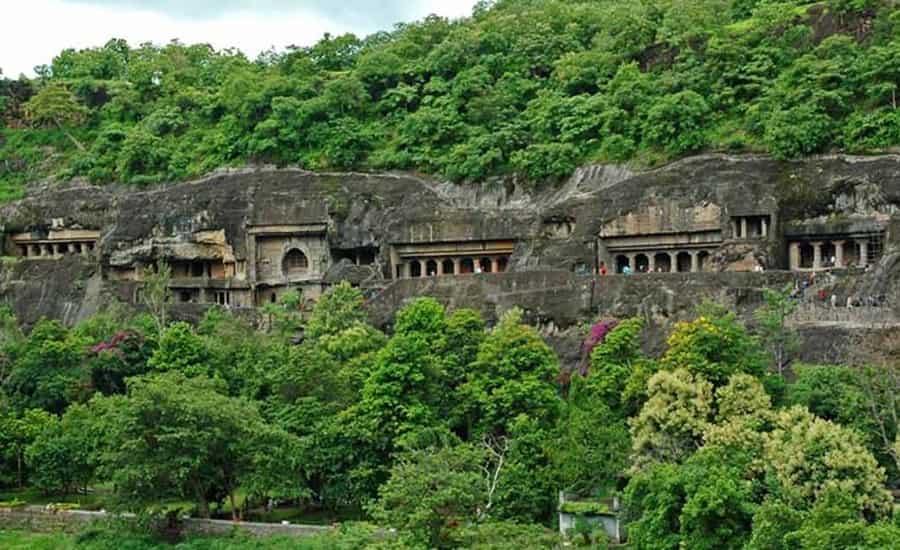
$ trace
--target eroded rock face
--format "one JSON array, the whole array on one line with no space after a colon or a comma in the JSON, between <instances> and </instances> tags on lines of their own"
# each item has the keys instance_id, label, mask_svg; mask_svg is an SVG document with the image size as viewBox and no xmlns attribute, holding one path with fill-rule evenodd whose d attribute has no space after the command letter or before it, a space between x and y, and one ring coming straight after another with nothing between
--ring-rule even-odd
<instances>
[{"instance_id":1,"label":"eroded rock face","mask_svg":"<svg viewBox=\"0 0 900 550\"><path fill-rule=\"evenodd\" d=\"M492 319L510 307L520 306L549 339L570 340L582 324L600 316L642 315L661 327L686 316L703 297L717 298L748 315L762 288L787 284L816 270L841 272L832 288L846 295L884 295L891 308L900 302L900 157L825 157L786 163L762 157L718 155L690 158L659 169L638 173L616 166L585 167L559 188L535 194L509 180L474 186L457 186L405 174L316 174L295 170L245 170L216 174L199 181L140 190L72 184L40 188L21 201L0 208L3 255L17 258L0 263L0 300L9 303L26 324L46 315L74 322L114 299L137 302L143 270L162 260L173 267L177 309L195 312L212 304L248 309L276 299L287 289L298 289L312 302L330 285L346 280L365 289L375 321L388 325L395 310L416 296L433 295L454 307L475 307ZM100 235L90 244L64 239L65 235ZM653 275L614 276L627 265L632 272L653 271Z\"/></svg>"}]
</instances>

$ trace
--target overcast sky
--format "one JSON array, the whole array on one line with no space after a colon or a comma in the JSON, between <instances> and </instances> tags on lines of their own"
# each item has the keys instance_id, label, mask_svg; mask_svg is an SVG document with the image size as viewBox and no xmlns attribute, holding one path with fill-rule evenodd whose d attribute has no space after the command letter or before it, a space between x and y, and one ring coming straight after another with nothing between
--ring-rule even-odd
<instances>
[{"instance_id":1,"label":"overcast sky","mask_svg":"<svg viewBox=\"0 0 900 550\"><path fill-rule=\"evenodd\" d=\"M396 22L416 20L433 13L449 17L469 15L476 0L24 0L4 0L0 22L0 69L6 77L15 77L22 73L31 76L35 65L47 64L64 48L82 48L102 45L111 38L125 38L133 45L148 41L163 44L176 37L185 43L211 43L215 48L237 47L252 58L270 47L283 48L289 45L311 45L326 32L334 34L353 32L361 36L380 30L389 30Z\"/></svg>"}]
</instances>

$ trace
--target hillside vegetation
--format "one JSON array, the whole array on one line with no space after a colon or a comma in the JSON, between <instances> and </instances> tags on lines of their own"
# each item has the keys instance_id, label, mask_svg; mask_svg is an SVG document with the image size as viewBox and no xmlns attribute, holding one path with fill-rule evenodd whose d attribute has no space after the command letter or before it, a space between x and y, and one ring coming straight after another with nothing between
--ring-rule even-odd
<instances>
[{"instance_id":1,"label":"hillside vegetation","mask_svg":"<svg viewBox=\"0 0 900 550\"><path fill-rule=\"evenodd\" d=\"M800 336L784 322L796 306L785 291L767 291L751 329L720 305L704 302L693 320L673 324L660 356L644 354L644 319L602 320L582 327L581 363L566 366L516 308L504 313L492 328L476 310L449 310L432 298L415 299L399 310L388 334L368 323L362 292L344 282L328 291L304 321L296 292L265 308L268 330L263 332L225 309L211 309L196 326L172 321L159 301L151 317L116 305L72 327L44 319L26 331L8 309L0 308L0 492L0 508L35 503L132 511L149 518L168 514L170 526L181 515L262 521L343 522L343 528L308 542L196 541L173 550L235 549L422 550L431 549L526 550L609 547L606 533L588 523L591 515L610 512L618 496L631 550L888 550L900 542L900 512L889 490L900 486L900 335L859 339L854 352L857 365L803 365L795 361ZM157 548L151 537L89 531L70 546L90 550ZM577 517L569 547L558 537L558 491L568 494L563 509ZM0 534L0 548L42 548L38 541ZM164 275L154 274L145 297L166 288Z\"/></svg>"},{"instance_id":2,"label":"hillside vegetation","mask_svg":"<svg viewBox=\"0 0 900 550\"><path fill-rule=\"evenodd\" d=\"M630 161L653 164L698 151L759 151L785 158L832 150L862 153L885 150L900 143L897 91L900 74L900 6L893 0L830 0L814 3L797 0L500 0L479 2L470 18L454 21L433 17L364 38L327 35L313 47L267 52L254 61L237 51L177 43L132 47L118 39L96 49L63 51L32 80L0 80L0 109L4 122L0 143L0 201L18 196L27 182L50 176L143 184L192 177L220 167L257 163L291 164L310 169L405 169L463 181L514 173L535 182L553 181L588 161Z\"/></svg>"}]
</instances>

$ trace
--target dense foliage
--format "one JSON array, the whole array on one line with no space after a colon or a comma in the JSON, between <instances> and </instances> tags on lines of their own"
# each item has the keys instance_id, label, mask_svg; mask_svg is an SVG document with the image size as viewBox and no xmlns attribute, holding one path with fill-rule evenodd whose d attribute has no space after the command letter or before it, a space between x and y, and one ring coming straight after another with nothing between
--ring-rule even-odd
<instances>
[{"instance_id":1,"label":"dense foliage","mask_svg":"<svg viewBox=\"0 0 900 550\"><path fill-rule=\"evenodd\" d=\"M0 138L0 201L19 196L25 183L50 175L142 184L196 176L216 168L251 163L295 164L310 169L409 169L467 181L513 172L537 183L564 177L582 162L635 160L648 164L699 151L765 151L782 158L836 149L860 153L883 150L900 144L900 111L896 100L900 70L900 11L892 0L500 0L482 0L469 18L453 21L434 16L361 39L352 35L326 36L312 47L266 52L253 61L234 50L216 51L205 45L130 45L116 39L99 48L62 51L31 80L0 80L0 112L5 123Z\"/></svg>"},{"instance_id":2,"label":"dense foliage","mask_svg":"<svg viewBox=\"0 0 900 550\"><path fill-rule=\"evenodd\" d=\"M516 309L508 312L490 329L475 310L448 311L432 298L417 299L398 312L390 337L367 324L360 292L344 283L332 289L305 320L288 304L268 306L268 332L257 332L223 309L212 309L198 325L164 321L114 307L72 328L44 320L24 332L8 311L0 310L0 487L23 487L59 499L82 499L98 491L109 495L102 506L151 513L170 511L237 518L270 517L273 501L304 513L348 514L397 531L388 535L369 524L352 524L321 539L322 548L553 548L558 491L579 499L564 506L578 515L610 509L613 494L622 498L632 547L642 549L715 548L881 548L900 537L888 488L900 483L897 393L900 388L900 367L891 356L866 368L794 365L785 354L773 355L760 339L779 331L770 322L751 331L718 305L704 304L694 321L675 324L660 358L641 352L642 319L600 320L586 332L587 366L568 370ZM577 542L602 546L606 541L583 522L576 523ZM773 292L757 317L766 318L785 296ZM105 547L104 534L87 534L84 547ZM780 342L795 338L789 327L780 327ZM792 382L778 374L788 366Z\"/></svg>"}]
</instances>

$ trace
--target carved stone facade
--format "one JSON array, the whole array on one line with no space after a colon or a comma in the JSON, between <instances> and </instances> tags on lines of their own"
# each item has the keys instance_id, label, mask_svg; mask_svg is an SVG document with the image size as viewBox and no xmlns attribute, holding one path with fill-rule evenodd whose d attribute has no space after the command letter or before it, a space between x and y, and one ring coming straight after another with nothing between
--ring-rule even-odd
<instances>
[{"instance_id":1,"label":"carved stone facade","mask_svg":"<svg viewBox=\"0 0 900 550\"><path fill-rule=\"evenodd\" d=\"M605 270L617 273L674 273L691 273L716 270L711 259L723 241L721 222L722 212L718 205L709 203L694 207L681 208L676 202L661 201L657 204L642 206L634 212L618 217L602 226L598 240L598 265L601 271Z\"/></svg>"},{"instance_id":2,"label":"carved stone facade","mask_svg":"<svg viewBox=\"0 0 900 550\"><path fill-rule=\"evenodd\" d=\"M31 259L57 259L70 254L85 256L93 256L100 232L95 230L56 228L47 230L37 229L29 232L14 234L10 239L13 245L11 252L17 257Z\"/></svg>"},{"instance_id":3,"label":"carved stone facade","mask_svg":"<svg viewBox=\"0 0 900 550\"><path fill-rule=\"evenodd\" d=\"M502 309L518 299L534 305L527 314L545 326L564 327L574 322L559 304L578 303L584 317L656 311L669 295L629 295L658 287L696 293L683 299L697 301L724 288L708 282L720 276L724 282L743 281L740 271L799 277L807 270L869 266L868 270L845 269L865 287L890 295L900 284L900 157L818 159L787 163L761 157L707 157L688 159L660 169L633 173L622 167L594 167L580 171L562 187L534 193L509 182L458 187L404 174L315 174L293 170L252 170L218 175L199 181L128 193L119 188L59 185L0 208L2 255L15 257L0 263L0 297L27 323L43 316L76 320L112 300L139 302L144 271L163 261L171 267L174 304L191 314L211 305L251 309L279 300L288 291L300 292L307 307L330 286L344 280L362 288L369 303L405 303L411 296L403 292L464 292L478 287L478 299ZM623 302L605 302L597 293L620 291ZM654 273L645 277L612 277L627 266L632 273ZM610 280L601 286L590 282L605 267ZM587 312L585 304L618 309Z\"/></svg>"},{"instance_id":4,"label":"carved stone facade","mask_svg":"<svg viewBox=\"0 0 900 550\"><path fill-rule=\"evenodd\" d=\"M394 245L392 253L393 272L396 279L483 273L501 273L508 269L510 258L514 250L514 241L463 241L461 242L450 242L407 244Z\"/></svg>"},{"instance_id":5,"label":"carved stone facade","mask_svg":"<svg viewBox=\"0 0 900 550\"><path fill-rule=\"evenodd\" d=\"M327 239L327 226L323 224L298 224L292 225L251 226L247 229L248 256L253 258L253 268L248 278L254 290L254 304L260 306L266 303L275 303L287 290L298 290L304 300L318 300L323 290L323 278L331 263L331 259Z\"/></svg>"}]
</instances>

